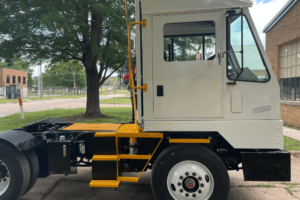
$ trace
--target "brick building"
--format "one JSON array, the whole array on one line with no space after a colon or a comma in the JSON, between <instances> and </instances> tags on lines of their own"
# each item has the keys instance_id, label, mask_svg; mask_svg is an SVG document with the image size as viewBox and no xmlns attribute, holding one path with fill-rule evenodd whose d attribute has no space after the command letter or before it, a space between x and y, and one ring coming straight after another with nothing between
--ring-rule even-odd
<instances>
[{"instance_id":1,"label":"brick building","mask_svg":"<svg viewBox=\"0 0 300 200\"><path fill-rule=\"evenodd\" d=\"M9 99L14 99L20 97L25 98L23 97L28 97L27 90L27 88L28 72L20 70L10 69L4 68L0 68L0 98Z\"/></svg>"},{"instance_id":2,"label":"brick building","mask_svg":"<svg viewBox=\"0 0 300 200\"><path fill-rule=\"evenodd\" d=\"M271 21L265 28L264 31L266 34L266 51L274 70L281 88L281 118L285 124L300 127L300 13L300 0L290 0Z\"/></svg>"}]
</instances>

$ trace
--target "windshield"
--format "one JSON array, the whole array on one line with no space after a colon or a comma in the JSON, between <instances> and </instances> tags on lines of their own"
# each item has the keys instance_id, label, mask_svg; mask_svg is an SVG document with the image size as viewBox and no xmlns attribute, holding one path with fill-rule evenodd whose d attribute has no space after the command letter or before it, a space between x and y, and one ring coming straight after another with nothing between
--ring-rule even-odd
<instances>
[{"instance_id":1,"label":"windshield","mask_svg":"<svg viewBox=\"0 0 300 200\"><path fill-rule=\"evenodd\" d=\"M228 68L227 73L229 80L235 80L242 71L242 52L244 59L243 66L244 66L242 74L239 76L238 81L264 82L267 82L269 79L269 74L267 70L263 59L261 55L258 47L247 20L245 16L241 17L241 15L234 15L232 16L228 16L228 44L227 48L228 54L228 62L227 64ZM242 40L241 31L243 31L243 53L242 50ZM243 29L241 23L243 19Z\"/></svg>"}]
</instances>

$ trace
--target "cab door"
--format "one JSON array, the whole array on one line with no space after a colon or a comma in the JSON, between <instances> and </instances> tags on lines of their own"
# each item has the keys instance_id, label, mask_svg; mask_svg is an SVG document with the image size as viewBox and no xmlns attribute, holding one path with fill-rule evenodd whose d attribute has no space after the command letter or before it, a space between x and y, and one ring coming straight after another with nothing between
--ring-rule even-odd
<instances>
[{"instance_id":1,"label":"cab door","mask_svg":"<svg viewBox=\"0 0 300 200\"><path fill-rule=\"evenodd\" d=\"M154 16L153 19L153 77L154 99L154 119L183 119L208 118L222 118L222 99L221 60L219 60L218 54L221 49L221 40L222 36L221 29L221 12L211 12L209 13L202 13L174 15Z\"/></svg>"}]
</instances>

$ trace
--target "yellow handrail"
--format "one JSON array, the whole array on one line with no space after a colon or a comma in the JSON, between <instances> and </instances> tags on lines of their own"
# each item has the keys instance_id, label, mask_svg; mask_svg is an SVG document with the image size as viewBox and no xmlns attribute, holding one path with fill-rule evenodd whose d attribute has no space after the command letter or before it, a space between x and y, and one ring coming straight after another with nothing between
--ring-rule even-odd
<instances>
[{"instance_id":1,"label":"yellow handrail","mask_svg":"<svg viewBox=\"0 0 300 200\"><path fill-rule=\"evenodd\" d=\"M142 25L142 27L146 27L146 20L142 20L142 22L133 22L129 24L128 12L127 1L128 0L125 0L126 18L127 22L128 40L128 48L129 62L128 60L129 66L129 85L132 89L134 105L135 121L136 128L138 128L137 119L136 102L135 93L135 89L143 89L143 91L147 91L147 85L145 84L142 85L144 86L135 87L134 83L132 66L131 49L131 26L134 25Z\"/></svg>"}]
</instances>

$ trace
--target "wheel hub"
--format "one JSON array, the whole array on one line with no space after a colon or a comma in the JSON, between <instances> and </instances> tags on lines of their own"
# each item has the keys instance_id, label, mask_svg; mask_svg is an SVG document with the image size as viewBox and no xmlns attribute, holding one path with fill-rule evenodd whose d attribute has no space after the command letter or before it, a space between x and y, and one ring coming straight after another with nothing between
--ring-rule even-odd
<instances>
[{"instance_id":1,"label":"wheel hub","mask_svg":"<svg viewBox=\"0 0 300 200\"><path fill-rule=\"evenodd\" d=\"M10 183L10 176L9 171L6 165L0 160L0 196L2 196L6 191L7 190Z\"/></svg>"},{"instance_id":2,"label":"wheel hub","mask_svg":"<svg viewBox=\"0 0 300 200\"><path fill-rule=\"evenodd\" d=\"M213 192L214 184L212 176L209 170L205 166L200 163L193 161L184 161L174 166L169 173L167 181L169 191L172 197L176 200L186 200L190 199L201 200L208 200ZM209 181L207 181L206 177L209 177Z\"/></svg>"},{"instance_id":3,"label":"wheel hub","mask_svg":"<svg viewBox=\"0 0 300 200\"><path fill-rule=\"evenodd\" d=\"M196 182L191 178L187 178L185 182L185 186L189 189L191 189L195 188L196 184Z\"/></svg>"}]
</instances>

